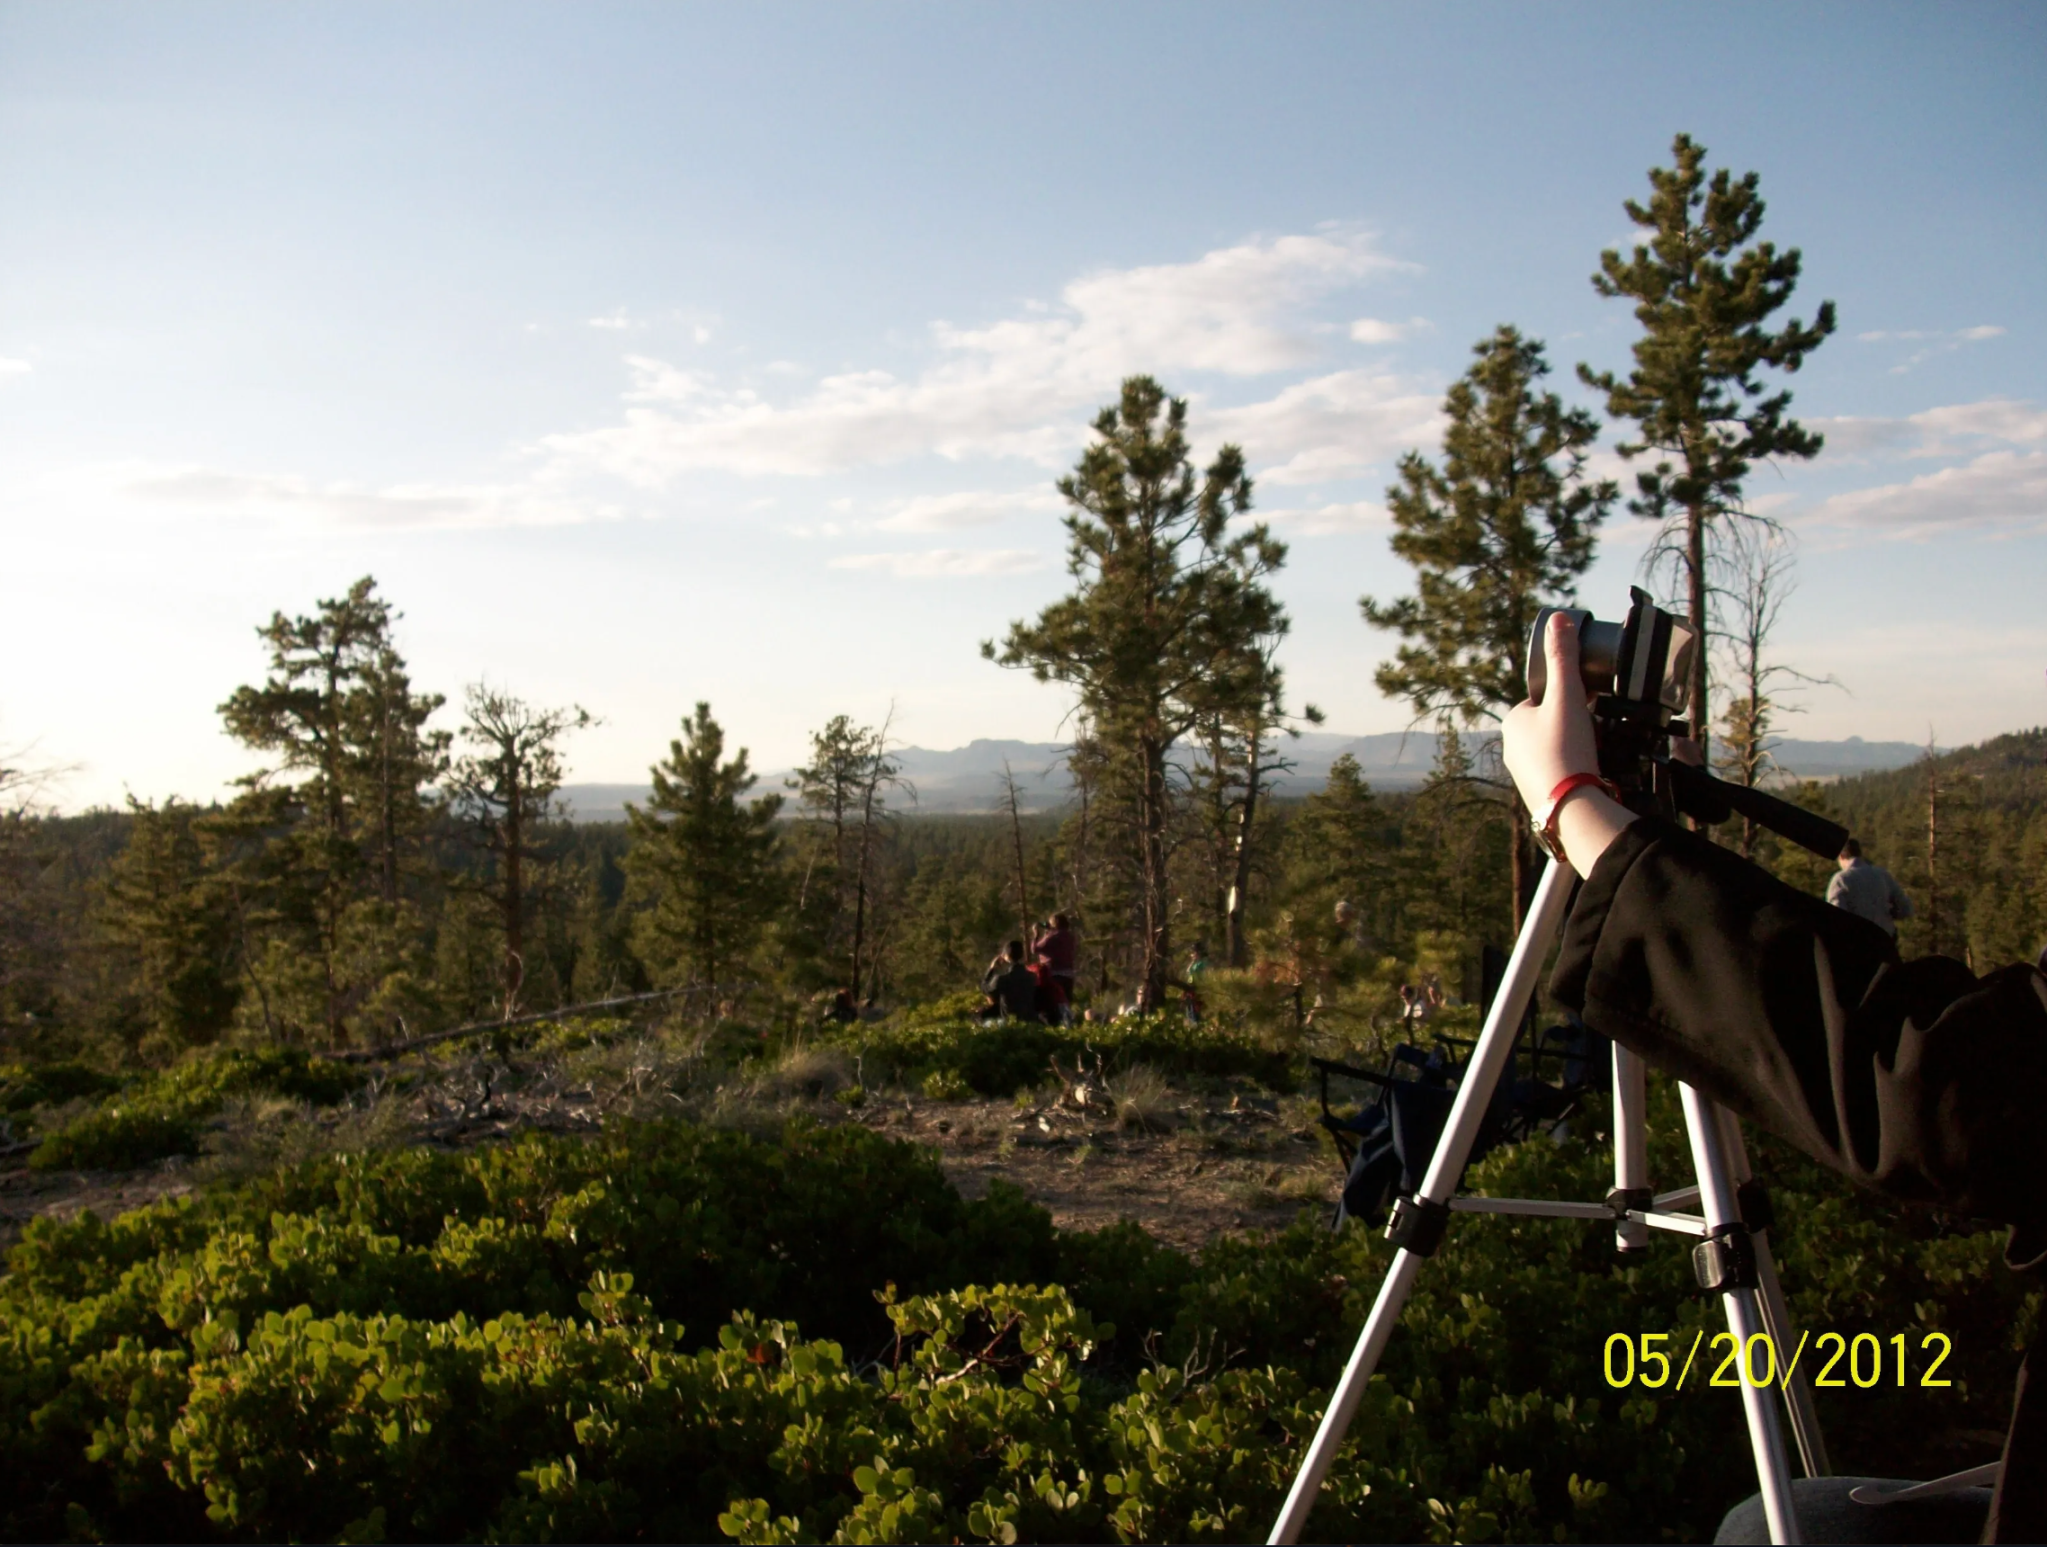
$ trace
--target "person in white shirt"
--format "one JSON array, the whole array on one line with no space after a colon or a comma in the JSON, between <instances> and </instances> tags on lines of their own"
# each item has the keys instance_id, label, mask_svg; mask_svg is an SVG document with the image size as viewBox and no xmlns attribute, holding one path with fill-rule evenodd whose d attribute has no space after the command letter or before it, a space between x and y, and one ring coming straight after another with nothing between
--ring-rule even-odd
<instances>
[{"instance_id":1,"label":"person in white shirt","mask_svg":"<svg viewBox=\"0 0 2047 1547\"><path fill-rule=\"evenodd\" d=\"M1838 856L1839 870L1829 881L1825 899L1829 904L1876 924L1893 937L1896 933L1896 922L1914 914L1911 902L1888 871L1865 860L1858 840L1850 836Z\"/></svg>"}]
</instances>

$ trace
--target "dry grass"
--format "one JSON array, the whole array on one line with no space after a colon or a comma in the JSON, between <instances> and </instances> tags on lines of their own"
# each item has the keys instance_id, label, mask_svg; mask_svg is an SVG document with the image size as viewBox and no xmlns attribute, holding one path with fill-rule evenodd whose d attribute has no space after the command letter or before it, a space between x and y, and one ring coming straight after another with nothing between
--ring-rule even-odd
<instances>
[{"instance_id":1,"label":"dry grass","mask_svg":"<svg viewBox=\"0 0 2047 1547\"><path fill-rule=\"evenodd\" d=\"M1177 1125L1180 1114L1180 1100L1163 1074L1149 1065L1137 1064L1106 1082L1120 1127L1147 1132L1161 1132Z\"/></svg>"},{"instance_id":2,"label":"dry grass","mask_svg":"<svg viewBox=\"0 0 2047 1547\"><path fill-rule=\"evenodd\" d=\"M852 1059L842 1049L799 1043L784 1053L772 1069L758 1079L757 1084L763 1094L781 1096L826 1097L850 1086L856 1077Z\"/></svg>"}]
</instances>

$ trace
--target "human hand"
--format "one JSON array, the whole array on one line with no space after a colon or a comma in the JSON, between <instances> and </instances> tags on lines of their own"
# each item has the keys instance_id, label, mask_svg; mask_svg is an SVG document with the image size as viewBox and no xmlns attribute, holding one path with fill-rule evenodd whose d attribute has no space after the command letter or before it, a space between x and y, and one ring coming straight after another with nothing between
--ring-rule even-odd
<instances>
[{"instance_id":1,"label":"human hand","mask_svg":"<svg viewBox=\"0 0 2047 1547\"><path fill-rule=\"evenodd\" d=\"M1527 810L1538 811L1547 803L1551 791L1570 774L1598 771L1597 750L1579 664L1579 638L1571 619L1562 612L1552 613L1543 640L1547 669L1547 687L1541 704L1527 700L1510 711L1502 726L1502 758Z\"/></svg>"},{"instance_id":2,"label":"human hand","mask_svg":"<svg viewBox=\"0 0 2047 1547\"><path fill-rule=\"evenodd\" d=\"M1571 774L1598 772L1597 744L1579 666L1579 640L1572 621L1561 613L1552 614L1544 636L1548 684L1543 703L1525 702L1510 711L1502 727L1502 757L1528 812L1542 812L1553 790ZM1583 877L1613 841L1636 817L1596 786L1586 785L1567 796L1556 816L1557 832L1569 864Z\"/></svg>"}]
</instances>

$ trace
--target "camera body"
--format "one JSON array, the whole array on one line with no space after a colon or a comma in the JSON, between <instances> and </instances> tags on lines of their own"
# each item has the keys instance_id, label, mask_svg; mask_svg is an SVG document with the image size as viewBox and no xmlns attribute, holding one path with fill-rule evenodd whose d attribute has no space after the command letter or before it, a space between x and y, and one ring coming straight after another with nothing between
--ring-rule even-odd
<instances>
[{"instance_id":1,"label":"camera body","mask_svg":"<svg viewBox=\"0 0 2047 1547\"><path fill-rule=\"evenodd\" d=\"M1601 774L1613 784L1630 810L1669 818L1686 814L1709 826L1739 814L1827 858L1837 854L1848 835L1845 828L1757 789L1718 780L1704 769L1671 759L1670 738L1687 736L1694 652L1703 647L1697 630L1655 604L1646 592L1635 586L1624 622L1603 622L1584 609L1541 608L1532 628L1527 660L1529 698L1539 703L1548 684L1544 637L1551 614L1560 611L1573 620L1579 634L1581 675L1590 703Z\"/></svg>"},{"instance_id":2,"label":"camera body","mask_svg":"<svg viewBox=\"0 0 2047 1547\"><path fill-rule=\"evenodd\" d=\"M1664 723L1685 715L1690 695L1692 658L1700 643L1694 629L1655 604L1644 590L1631 587L1631 605L1624 622L1601 622L1588 609L1544 607L1539 611L1531 632L1527 658L1527 683L1530 700L1540 703L1547 685L1547 665L1543 642L1550 617L1559 611L1572 620L1579 635L1581 674L1588 697L1603 700L1612 709L1652 712Z\"/></svg>"}]
</instances>

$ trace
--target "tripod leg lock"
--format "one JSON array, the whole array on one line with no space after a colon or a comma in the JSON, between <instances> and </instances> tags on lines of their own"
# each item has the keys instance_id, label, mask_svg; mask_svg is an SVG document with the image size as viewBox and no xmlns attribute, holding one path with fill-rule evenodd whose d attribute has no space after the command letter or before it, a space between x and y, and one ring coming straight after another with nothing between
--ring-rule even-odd
<instances>
[{"instance_id":1,"label":"tripod leg lock","mask_svg":"<svg viewBox=\"0 0 2047 1547\"><path fill-rule=\"evenodd\" d=\"M1758 1266L1752 1238L1747 1227L1736 1222L1718 1227L1695 1247L1692 1254L1695 1277L1703 1290L1718 1292L1759 1287Z\"/></svg>"},{"instance_id":2,"label":"tripod leg lock","mask_svg":"<svg viewBox=\"0 0 2047 1547\"><path fill-rule=\"evenodd\" d=\"M1447 1205L1403 1195L1396 1201L1386 1231L1386 1238L1397 1247L1424 1258L1433 1256L1443 1242L1451 1212Z\"/></svg>"}]
</instances>

